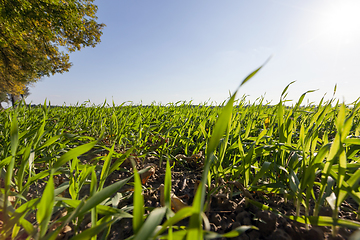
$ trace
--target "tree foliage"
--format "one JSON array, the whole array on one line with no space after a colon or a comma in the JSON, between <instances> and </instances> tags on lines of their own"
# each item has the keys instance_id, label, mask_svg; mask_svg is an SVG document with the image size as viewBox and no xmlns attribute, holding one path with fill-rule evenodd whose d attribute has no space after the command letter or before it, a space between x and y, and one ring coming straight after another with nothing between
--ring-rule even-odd
<instances>
[{"instance_id":1,"label":"tree foliage","mask_svg":"<svg viewBox=\"0 0 360 240\"><path fill-rule=\"evenodd\" d=\"M21 94L27 84L35 82L44 76L48 76L58 73L62 73L69 70L71 66L68 53L89 46L93 47L100 42L101 30L106 25L97 23L96 18L97 6L93 4L93 0L0 0L0 92L3 91L13 94Z\"/></svg>"}]
</instances>

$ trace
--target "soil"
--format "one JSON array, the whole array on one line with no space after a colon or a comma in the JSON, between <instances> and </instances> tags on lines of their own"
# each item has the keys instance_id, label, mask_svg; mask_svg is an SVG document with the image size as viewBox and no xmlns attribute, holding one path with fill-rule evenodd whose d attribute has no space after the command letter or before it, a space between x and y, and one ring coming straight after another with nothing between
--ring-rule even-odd
<instances>
[{"instance_id":1,"label":"soil","mask_svg":"<svg viewBox=\"0 0 360 240\"><path fill-rule=\"evenodd\" d=\"M269 211L262 210L251 204L247 203L243 191L245 191L245 195L256 201L266 204L284 215L295 215L295 204L290 200L286 201L282 196L270 195L256 192L250 193L243 189L237 189L238 185L220 178L217 184L213 181L211 189L217 188L211 196L209 206L205 212L210 222L211 231L219 233L226 233L242 225L251 225L255 226L260 230L249 230L234 239L239 240L306 240L316 239L317 240L325 239L332 240L348 239L354 231L351 229L339 228L337 236L332 236L332 232L330 227L309 226L307 229L305 225ZM203 156L194 158L188 157L185 161L177 162L172 171L172 190L173 196L180 200L184 204L191 205L194 198L197 187L201 179ZM164 162L160 165L158 157L146 157L144 161L138 161L138 170L150 165L154 166L154 172L147 180L144 185L147 190L143 193L145 206L150 208L161 207L161 187L164 182L166 162ZM133 234L131 225L133 223L128 219L124 219L114 224L112 228L110 239L125 239ZM355 220L357 216L352 212L340 211L341 218ZM332 211L330 207L322 207L319 215L327 216L331 216ZM357 205L349 199L345 203L352 209L358 209ZM118 177L112 178L111 183L127 176L127 174L122 173L118 173ZM131 205L133 200L130 198L120 204L119 207ZM188 218L178 223L179 226L188 226ZM176 158L183 160L187 157L179 154ZM129 163L124 169L132 170ZM193 161L195 159L199 160L197 162Z\"/></svg>"},{"instance_id":2,"label":"soil","mask_svg":"<svg viewBox=\"0 0 360 240\"><path fill-rule=\"evenodd\" d=\"M216 184L214 180L209 188L213 190L205 213L210 222L210 230L219 233L226 233L242 225L255 225L259 230L249 230L237 237L231 239L240 240L295 240L348 239L354 230L339 227L337 236L333 237L330 227L306 226L282 216L269 211L262 210L247 202L245 196L259 202L267 205L286 216L295 215L295 204L290 200L286 201L281 195L274 195L257 192L250 193L234 182L221 178ZM176 155L177 161L173 162L172 175L172 197L174 201L172 207L175 212L183 206L191 205L198 185L201 179L203 156L199 155L188 157L181 155ZM166 161L160 163L158 158L150 155L141 159L135 156L131 157L136 163L138 170L151 166L150 171L145 175L140 176L146 189L143 194L145 207L149 209L161 207L161 189L164 183ZM125 239L133 235L132 226L132 219L121 219L112 226L109 239ZM113 183L132 175L132 165L130 160L126 160L119 170L113 172L106 181L105 186ZM124 198L118 203L118 208L131 206L133 202L131 185L126 185L119 191ZM70 239L74 234L75 225L69 224L62 231L57 239ZM39 188L44 188L46 179L33 188L26 197L30 198L42 192ZM81 231L91 226L90 214L88 214L76 228ZM355 220L357 216L351 211L342 210L340 214L341 218ZM84 163L89 163L94 157L99 155L89 154L78 158ZM319 215L331 216L331 207L322 207ZM348 209L356 210L359 206L348 198L346 203ZM89 185L83 185L81 196L89 195ZM67 180L65 176L61 176L55 179L55 184L58 185ZM180 226L188 226L188 218L176 224ZM63 197L70 197L68 190L63 193ZM29 218L35 221L35 214ZM65 216L67 212L61 212Z\"/></svg>"}]
</instances>

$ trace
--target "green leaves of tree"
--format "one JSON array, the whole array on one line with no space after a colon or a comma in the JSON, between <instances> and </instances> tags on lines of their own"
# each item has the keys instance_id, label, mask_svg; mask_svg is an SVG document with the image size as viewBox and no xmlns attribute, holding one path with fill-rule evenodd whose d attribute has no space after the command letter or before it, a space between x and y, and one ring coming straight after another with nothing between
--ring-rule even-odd
<instances>
[{"instance_id":1,"label":"green leaves of tree","mask_svg":"<svg viewBox=\"0 0 360 240\"><path fill-rule=\"evenodd\" d=\"M44 76L48 76L52 74L68 71L71 66L68 54L59 50L58 46L63 46L70 52L75 51L87 46L95 46L100 40L102 33L102 29L105 25L96 23L96 15L97 7L93 4L93 0L80 1L78 0L56 1L45 1L29 0L17 1L5 0L0 2L0 44L2 53L0 56L0 92L7 91L18 91L15 87L23 87L27 83L34 82Z\"/></svg>"}]
</instances>

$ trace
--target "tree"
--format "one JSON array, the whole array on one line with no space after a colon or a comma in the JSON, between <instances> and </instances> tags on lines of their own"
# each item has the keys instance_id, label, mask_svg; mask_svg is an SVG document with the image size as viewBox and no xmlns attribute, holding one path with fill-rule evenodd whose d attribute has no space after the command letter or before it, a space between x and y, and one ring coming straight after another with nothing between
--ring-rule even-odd
<instances>
[{"instance_id":1,"label":"tree","mask_svg":"<svg viewBox=\"0 0 360 240\"><path fill-rule=\"evenodd\" d=\"M88 46L95 47L96 44L100 42L101 31L105 25L97 23L96 18L97 6L93 4L93 0L0 0L0 92L18 95L24 91L26 85L37 81L42 77L65 72L71 67L68 52L72 52ZM59 47L67 51L61 51Z\"/></svg>"},{"instance_id":2,"label":"tree","mask_svg":"<svg viewBox=\"0 0 360 240\"><path fill-rule=\"evenodd\" d=\"M9 94L8 92L7 96L8 94L8 98L14 108L16 102L21 100L22 102L23 100L25 105L25 98L30 95L30 91L28 86L25 86L21 92L17 95L13 94Z\"/></svg>"},{"instance_id":3,"label":"tree","mask_svg":"<svg viewBox=\"0 0 360 240\"><path fill-rule=\"evenodd\" d=\"M29 86L19 86L18 85L19 89L17 92L17 94L7 92L4 89L0 90L0 109L4 109L3 108L1 104L3 102L10 104L8 103L10 102L14 108L16 102L20 100L25 102L25 98L29 96L30 95L30 91Z\"/></svg>"},{"instance_id":4,"label":"tree","mask_svg":"<svg viewBox=\"0 0 360 240\"><path fill-rule=\"evenodd\" d=\"M20 96L23 99L22 95L25 93L26 90L27 94L26 96L28 96L29 90L28 86L25 86L24 83L18 82L14 84L13 84L10 86L6 87L6 85L0 84L0 109L2 109L2 107L1 103L4 102L9 103L9 101L11 102L13 107L15 106L15 102L20 99Z\"/></svg>"}]
</instances>

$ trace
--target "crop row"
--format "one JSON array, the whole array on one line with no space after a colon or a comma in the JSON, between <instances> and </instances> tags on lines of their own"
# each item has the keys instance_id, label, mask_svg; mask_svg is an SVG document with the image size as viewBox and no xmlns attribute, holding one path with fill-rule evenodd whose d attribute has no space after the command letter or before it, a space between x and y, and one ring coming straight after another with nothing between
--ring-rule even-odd
<instances>
[{"instance_id":1,"label":"crop row","mask_svg":"<svg viewBox=\"0 0 360 240\"><path fill-rule=\"evenodd\" d=\"M69 107L50 107L45 103L41 106L33 107L20 104L17 108L0 112L1 191L0 195L1 215L0 239L15 238L55 239L67 225L77 226L87 215L91 214L91 227L84 230L74 228L74 239L94 238L101 232L104 239L108 235L112 224L123 218L133 218L133 238L168 236L187 236L191 239L206 237L235 236L253 226L243 226L226 235L212 233L202 227L206 217L203 213L210 198L206 186L215 185L215 190L219 188L219 179L235 183L243 194L247 192L280 195L294 203L296 215L287 217L307 225L332 226L335 235L338 226L356 229L360 227L359 221L338 218L345 200L349 198L360 204L360 191L358 180L360 176L359 161L360 140L359 135L360 128L359 101L346 106L334 100L322 101L317 105L302 105L306 92L302 95L297 103L289 108L285 106L287 85L277 105L264 104L262 98L251 104L243 97L235 101L236 92L220 106L198 105L182 102L164 105L137 106L124 104L120 106L105 104L98 106L86 104ZM128 159L142 159L150 154L166 164L164 207L150 210L145 214L142 193L142 184L134 163L131 176L109 185L107 180L111 174L122 169L123 163ZM175 156L180 154L189 157L199 154L205 155L205 160L195 159L203 169L202 178L192 205L181 209L175 213L171 209L170 199L171 181L171 162L187 165ZM129 182L133 182L133 207L116 208L120 200L117 191ZM333 216L319 216L319 208L325 204L331 207ZM257 202L248 195L247 201L263 209L276 211L264 203ZM188 228L177 231L176 223L190 216ZM352 210L358 216L358 209ZM140 174L150 169L146 167ZM168 219L161 225L163 218Z\"/></svg>"}]
</instances>

